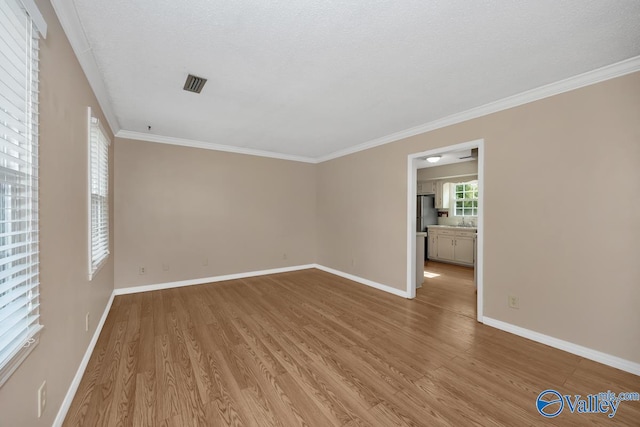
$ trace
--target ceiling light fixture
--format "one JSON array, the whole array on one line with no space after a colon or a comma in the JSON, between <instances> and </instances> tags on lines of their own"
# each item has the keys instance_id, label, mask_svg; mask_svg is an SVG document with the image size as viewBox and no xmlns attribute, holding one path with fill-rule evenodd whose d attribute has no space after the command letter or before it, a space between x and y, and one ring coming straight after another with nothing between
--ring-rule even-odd
<instances>
[{"instance_id":1,"label":"ceiling light fixture","mask_svg":"<svg viewBox=\"0 0 640 427\"><path fill-rule=\"evenodd\" d=\"M440 160L442 156L438 156L440 155L436 156L431 156L426 158L427 161L431 163L435 163L439 161Z\"/></svg>"}]
</instances>

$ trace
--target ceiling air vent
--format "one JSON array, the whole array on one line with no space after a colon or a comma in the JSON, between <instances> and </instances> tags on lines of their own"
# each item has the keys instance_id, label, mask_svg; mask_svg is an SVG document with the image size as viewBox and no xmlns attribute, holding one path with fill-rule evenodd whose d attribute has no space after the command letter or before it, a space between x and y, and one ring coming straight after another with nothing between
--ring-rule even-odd
<instances>
[{"instance_id":1,"label":"ceiling air vent","mask_svg":"<svg viewBox=\"0 0 640 427\"><path fill-rule=\"evenodd\" d=\"M207 81L207 79L189 74L184 85L183 89L190 92L199 93L201 92L203 87Z\"/></svg>"},{"instance_id":2,"label":"ceiling air vent","mask_svg":"<svg viewBox=\"0 0 640 427\"><path fill-rule=\"evenodd\" d=\"M465 150L457 153L459 159L477 159L478 157L478 148L473 148L475 149Z\"/></svg>"}]
</instances>

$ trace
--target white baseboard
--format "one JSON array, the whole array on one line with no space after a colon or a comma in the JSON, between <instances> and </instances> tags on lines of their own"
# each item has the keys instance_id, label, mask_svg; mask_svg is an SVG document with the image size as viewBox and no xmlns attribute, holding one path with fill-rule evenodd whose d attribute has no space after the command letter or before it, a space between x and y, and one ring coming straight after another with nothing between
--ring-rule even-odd
<instances>
[{"instance_id":1,"label":"white baseboard","mask_svg":"<svg viewBox=\"0 0 640 427\"><path fill-rule=\"evenodd\" d=\"M52 425L54 427L58 427L62 426L84 374L106 320L114 299L116 293L112 292L92 338L82 359L79 367L63 400L56 417Z\"/></svg>"},{"instance_id":2,"label":"white baseboard","mask_svg":"<svg viewBox=\"0 0 640 427\"><path fill-rule=\"evenodd\" d=\"M318 269L341 277L366 285L401 297L408 298L406 291L395 288L357 276L317 264L313 266Z\"/></svg>"},{"instance_id":3,"label":"white baseboard","mask_svg":"<svg viewBox=\"0 0 640 427\"><path fill-rule=\"evenodd\" d=\"M309 264L296 266L257 271L166 283L114 289L107 304L83 358L60 407L52 426L57 427L62 426L81 381L112 305L115 296L134 293L224 281L315 268L374 288L398 296L408 298L405 291L318 264ZM636 375L640 375L640 364L543 334L484 316L483 323L489 326L583 357Z\"/></svg>"},{"instance_id":4,"label":"white baseboard","mask_svg":"<svg viewBox=\"0 0 640 427\"><path fill-rule=\"evenodd\" d=\"M273 274L296 271L314 268L363 284L401 297L407 298L407 293L405 291L347 273L317 264L303 265L256 271L217 276L156 284L118 288L114 289L114 295L121 295L166 289L225 281L259 276Z\"/></svg>"},{"instance_id":5,"label":"white baseboard","mask_svg":"<svg viewBox=\"0 0 640 427\"><path fill-rule=\"evenodd\" d=\"M240 273L179 281L137 286L118 288L114 289L114 295L121 295L189 286L253 277L316 268L329 273L363 284L401 297L407 298L406 291L395 288L357 276L337 270L317 264L302 265L272 269Z\"/></svg>"},{"instance_id":6,"label":"white baseboard","mask_svg":"<svg viewBox=\"0 0 640 427\"><path fill-rule=\"evenodd\" d=\"M636 375L640 375L640 363L633 362L628 360L592 349L569 342L527 329L484 316L483 321L484 324L537 342L604 364Z\"/></svg>"},{"instance_id":7,"label":"white baseboard","mask_svg":"<svg viewBox=\"0 0 640 427\"><path fill-rule=\"evenodd\" d=\"M315 264L302 265L287 267L264 270L240 273L218 276L171 282L156 284L138 286L119 288L114 289L114 295L121 295L158 290L203 284L231 280L281 273L301 270L314 268Z\"/></svg>"},{"instance_id":8,"label":"white baseboard","mask_svg":"<svg viewBox=\"0 0 640 427\"><path fill-rule=\"evenodd\" d=\"M189 280L114 289L94 334L89 344L84 356L68 390L53 423L53 427L60 427L63 423L82 379L107 317L115 296L143 292L202 284L246 278L315 268L380 290L406 298L406 292L401 290L331 268L316 264L308 264L296 266L249 272Z\"/></svg>"}]
</instances>

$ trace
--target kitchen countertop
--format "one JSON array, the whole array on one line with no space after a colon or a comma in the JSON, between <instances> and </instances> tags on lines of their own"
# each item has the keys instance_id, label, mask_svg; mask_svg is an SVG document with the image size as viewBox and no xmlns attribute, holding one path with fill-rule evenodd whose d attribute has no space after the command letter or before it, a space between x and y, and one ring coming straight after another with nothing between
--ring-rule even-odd
<instances>
[{"instance_id":1,"label":"kitchen countertop","mask_svg":"<svg viewBox=\"0 0 640 427\"><path fill-rule=\"evenodd\" d=\"M449 229L464 230L477 231L477 227L460 226L444 225L427 225L427 228L434 228Z\"/></svg>"}]
</instances>

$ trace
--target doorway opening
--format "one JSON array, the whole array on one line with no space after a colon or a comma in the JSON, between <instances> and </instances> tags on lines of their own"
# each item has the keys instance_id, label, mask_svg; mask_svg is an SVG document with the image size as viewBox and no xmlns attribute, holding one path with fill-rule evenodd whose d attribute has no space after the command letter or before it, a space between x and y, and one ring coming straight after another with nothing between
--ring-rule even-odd
<instances>
[{"instance_id":1,"label":"doorway opening","mask_svg":"<svg viewBox=\"0 0 640 427\"><path fill-rule=\"evenodd\" d=\"M434 304L449 304L451 309L465 315L474 315L479 322L483 322L483 272L484 152L484 140L480 139L408 155L408 181L407 204L408 208L407 251L407 298L415 298L417 289L423 282L443 287L439 289L431 288L429 292L421 290L421 298L426 295ZM457 287L461 291L460 300L446 299L443 295L455 293ZM475 298L475 313L469 310L470 298ZM436 301L435 295L442 297L440 302Z\"/></svg>"}]
</instances>

